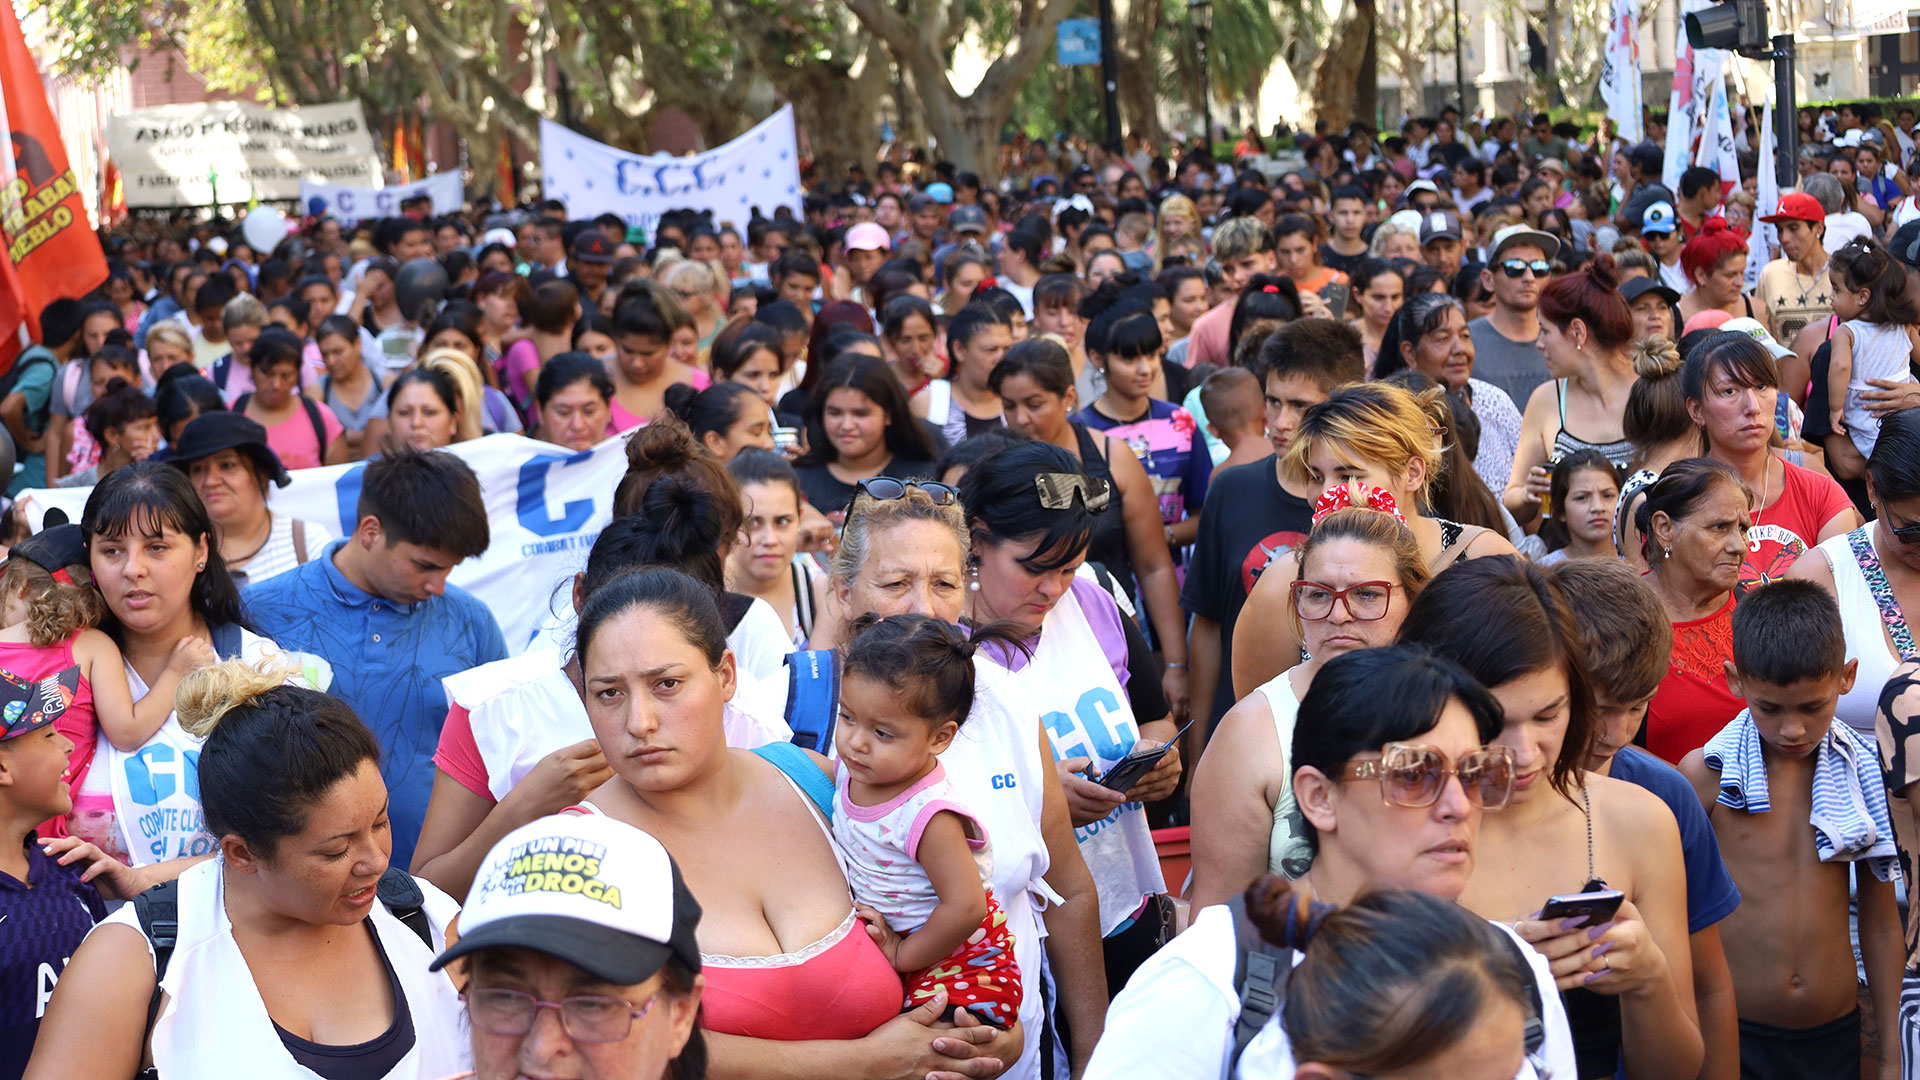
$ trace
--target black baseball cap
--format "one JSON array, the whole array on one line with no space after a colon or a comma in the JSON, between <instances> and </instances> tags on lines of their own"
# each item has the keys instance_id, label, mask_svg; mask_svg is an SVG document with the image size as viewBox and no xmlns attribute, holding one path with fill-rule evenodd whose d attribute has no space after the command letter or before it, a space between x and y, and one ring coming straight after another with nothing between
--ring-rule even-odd
<instances>
[{"instance_id":1,"label":"black baseball cap","mask_svg":"<svg viewBox=\"0 0 1920 1080\"><path fill-rule=\"evenodd\" d=\"M1639 297L1648 293L1654 293L1660 296L1670 305L1678 303L1681 298L1679 293L1656 278L1648 277L1634 277L1620 284L1619 291L1623 298L1630 304Z\"/></svg>"},{"instance_id":2,"label":"black baseball cap","mask_svg":"<svg viewBox=\"0 0 1920 1080\"><path fill-rule=\"evenodd\" d=\"M216 411L202 414L190 421L175 445L169 463L184 472L189 472L191 463L230 449L243 451L254 460L257 471L282 489L291 483L291 478L277 455L268 445L266 431L260 424L237 412Z\"/></svg>"},{"instance_id":3,"label":"black baseball cap","mask_svg":"<svg viewBox=\"0 0 1920 1080\"><path fill-rule=\"evenodd\" d=\"M589 263L611 264L616 261L614 246L605 234L596 229L588 229L582 231L575 240L569 256L570 261Z\"/></svg>"},{"instance_id":4,"label":"black baseball cap","mask_svg":"<svg viewBox=\"0 0 1920 1080\"><path fill-rule=\"evenodd\" d=\"M88 564L89 558L83 529L77 524L62 523L48 527L11 547L7 556L25 558L52 574L58 574L69 566Z\"/></svg>"},{"instance_id":5,"label":"black baseball cap","mask_svg":"<svg viewBox=\"0 0 1920 1080\"><path fill-rule=\"evenodd\" d=\"M1888 250L1898 260L1909 268L1915 270L1920 270L1920 218L1916 218L1899 227L1888 240Z\"/></svg>"}]
</instances>

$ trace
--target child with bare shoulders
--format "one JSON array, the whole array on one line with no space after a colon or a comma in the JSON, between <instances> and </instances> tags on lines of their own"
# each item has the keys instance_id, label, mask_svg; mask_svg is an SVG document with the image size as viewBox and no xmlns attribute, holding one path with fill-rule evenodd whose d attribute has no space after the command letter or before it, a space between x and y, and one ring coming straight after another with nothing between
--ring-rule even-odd
<instances>
[{"instance_id":1,"label":"child with bare shoulders","mask_svg":"<svg viewBox=\"0 0 1920 1080\"><path fill-rule=\"evenodd\" d=\"M1833 723L1838 700L1853 684L1856 663L1847 659L1840 613L1832 595L1811 582L1787 580L1755 588L1737 606L1732 624L1734 660L1726 665L1730 688L1749 702L1747 710L1679 764L1707 810L1727 865L1742 890L1744 902L1725 922L1726 953L1737 989L1742 1077L1853 1080L1861 1075L1861 1020L1848 911L1849 863L1864 863L1873 873L1856 873L1860 953L1865 962L1872 1012L1888 1027L1898 1012L1903 957L1899 916L1892 887L1897 853L1874 748L1845 724ZM1901 1076L1898 1040L1885 1041L1878 1071L1882 1079Z\"/></svg>"},{"instance_id":2,"label":"child with bare shoulders","mask_svg":"<svg viewBox=\"0 0 1920 1080\"><path fill-rule=\"evenodd\" d=\"M1265 433L1264 401L1259 382L1246 368L1232 367L1218 370L1208 376L1200 387L1201 404L1206 414L1208 431L1229 448L1229 456L1214 465L1213 476L1232 466L1263 460L1273 452Z\"/></svg>"}]
</instances>

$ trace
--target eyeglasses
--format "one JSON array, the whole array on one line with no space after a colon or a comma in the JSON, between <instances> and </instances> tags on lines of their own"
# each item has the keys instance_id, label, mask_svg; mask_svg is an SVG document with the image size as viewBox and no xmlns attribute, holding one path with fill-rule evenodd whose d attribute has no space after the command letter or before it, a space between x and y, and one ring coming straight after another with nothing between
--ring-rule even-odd
<instances>
[{"instance_id":1,"label":"eyeglasses","mask_svg":"<svg viewBox=\"0 0 1920 1080\"><path fill-rule=\"evenodd\" d=\"M1906 526L1895 526L1885 506L1881 505L1879 509L1879 517L1896 539L1902 544L1920 546L1920 523L1911 524Z\"/></svg>"},{"instance_id":2,"label":"eyeglasses","mask_svg":"<svg viewBox=\"0 0 1920 1080\"><path fill-rule=\"evenodd\" d=\"M1455 766L1437 747L1397 742L1384 745L1380 760L1350 763L1340 771L1339 780L1379 780L1385 804L1411 808L1425 808L1437 802L1449 776L1457 777L1469 801L1485 809L1503 809L1510 800L1515 770L1510 749L1485 745L1464 755Z\"/></svg>"},{"instance_id":3,"label":"eyeglasses","mask_svg":"<svg viewBox=\"0 0 1920 1080\"><path fill-rule=\"evenodd\" d=\"M490 1034L506 1036L523 1036L530 1033L539 1009L556 1009L568 1036L579 1043L612 1043L626 1039L634 1021L645 1017L658 1000L657 994L637 1009L625 999L595 995L570 996L559 1002L541 1000L525 992L501 988L469 990L464 996L470 1017L475 1026Z\"/></svg>"},{"instance_id":4,"label":"eyeglasses","mask_svg":"<svg viewBox=\"0 0 1920 1080\"><path fill-rule=\"evenodd\" d=\"M1357 621L1375 621L1384 617L1388 611L1393 587L1392 583L1384 581L1361 582L1339 591L1323 584L1305 580L1296 580L1289 585L1295 609L1301 620L1316 621L1330 618L1336 600L1345 607L1349 616Z\"/></svg>"},{"instance_id":5,"label":"eyeglasses","mask_svg":"<svg viewBox=\"0 0 1920 1080\"><path fill-rule=\"evenodd\" d=\"M1536 278L1546 278L1552 270L1551 263L1545 260L1534 260L1508 259L1499 264L1504 275L1511 279L1519 279L1530 270Z\"/></svg>"},{"instance_id":6,"label":"eyeglasses","mask_svg":"<svg viewBox=\"0 0 1920 1080\"><path fill-rule=\"evenodd\" d=\"M1072 509L1076 493L1087 511L1096 512L1106 508L1111 498L1111 485L1104 479L1076 473L1043 473L1036 477L1036 486L1043 509L1059 511Z\"/></svg>"},{"instance_id":7,"label":"eyeglasses","mask_svg":"<svg viewBox=\"0 0 1920 1080\"><path fill-rule=\"evenodd\" d=\"M935 506L952 506L958 501L957 489L943 483L910 479L902 480L884 476L858 481L856 485L858 491L877 501L891 501L906 498L910 488L925 492Z\"/></svg>"}]
</instances>

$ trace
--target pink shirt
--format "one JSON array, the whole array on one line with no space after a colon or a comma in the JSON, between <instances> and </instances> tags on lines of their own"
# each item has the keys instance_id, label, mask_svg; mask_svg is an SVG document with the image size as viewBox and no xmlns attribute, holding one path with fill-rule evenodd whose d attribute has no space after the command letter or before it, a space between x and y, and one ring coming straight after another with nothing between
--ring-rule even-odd
<instances>
[{"instance_id":1,"label":"pink shirt","mask_svg":"<svg viewBox=\"0 0 1920 1080\"><path fill-rule=\"evenodd\" d=\"M1185 362L1188 367L1204 362L1231 367L1232 359L1227 353L1232 318L1236 301L1230 299L1211 309L1196 320L1191 329L1190 340Z\"/></svg>"},{"instance_id":2,"label":"pink shirt","mask_svg":"<svg viewBox=\"0 0 1920 1080\"><path fill-rule=\"evenodd\" d=\"M268 444L288 470L312 468L322 465L326 448L343 433L343 426L330 407L318 404L315 408L325 431L325 445L317 445L314 428L305 407L297 407L288 418L266 429Z\"/></svg>"}]
</instances>

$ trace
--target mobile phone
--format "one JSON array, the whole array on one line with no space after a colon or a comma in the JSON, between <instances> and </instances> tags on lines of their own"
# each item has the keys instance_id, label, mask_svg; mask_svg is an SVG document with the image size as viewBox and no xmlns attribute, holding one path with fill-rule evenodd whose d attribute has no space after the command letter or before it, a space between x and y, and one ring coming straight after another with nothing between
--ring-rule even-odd
<instances>
[{"instance_id":1,"label":"mobile phone","mask_svg":"<svg viewBox=\"0 0 1920 1080\"><path fill-rule=\"evenodd\" d=\"M1551 897L1542 908L1541 921L1554 922L1580 916L1586 916L1585 926L1593 926L1612 920L1624 900L1624 894L1620 890L1604 889L1595 891Z\"/></svg>"},{"instance_id":2,"label":"mobile phone","mask_svg":"<svg viewBox=\"0 0 1920 1080\"><path fill-rule=\"evenodd\" d=\"M1124 793L1131 790L1134 785L1157 765L1160 760L1178 744L1179 740L1192 725L1192 720L1163 745L1150 748L1132 750L1103 775L1097 778L1095 782L1110 789Z\"/></svg>"},{"instance_id":3,"label":"mobile phone","mask_svg":"<svg viewBox=\"0 0 1920 1080\"><path fill-rule=\"evenodd\" d=\"M1350 294L1350 286L1334 281L1319 291L1321 295L1328 305L1330 317L1334 319L1343 319Z\"/></svg>"},{"instance_id":4,"label":"mobile phone","mask_svg":"<svg viewBox=\"0 0 1920 1080\"><path fill-rule=\"evenodd\" d=\"M781 426L773 427L772 435L776 450L784 454L793 448L799 445L800 437L799 428Z\"/></svg>"}]
</instances>

